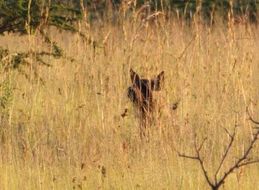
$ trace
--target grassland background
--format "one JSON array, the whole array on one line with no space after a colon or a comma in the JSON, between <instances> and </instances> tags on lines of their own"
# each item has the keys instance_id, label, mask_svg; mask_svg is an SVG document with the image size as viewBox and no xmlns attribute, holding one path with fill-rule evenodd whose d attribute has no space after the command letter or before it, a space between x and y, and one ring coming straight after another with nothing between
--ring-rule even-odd
<instances>
[{"instance_id":1,"label":"grassland background","mask_svg":"<svg viewBox=\"0 0 259 190\"><path fill-rule=\"evenodd\" d=\"M209 189L197 162L178 157L175 149L193 155L193 137L196 132L200 141L206 136L208 139L202 152L209 174L213 174L229 140L223 129L233 130L235 125L239 126L236 140L222 171L230 166L243 151L251 138L253 130L246 113L246 109L248 105L255 118L259 118L258 113L259 81L258 28L248 25L233 25L229 28L221 24L210 28L196 22L190 27L174 21L161 20L160 24L148 23L140 28L138 23L126 22L118 26L106 24L91 28L88 33L97 43L97 47L84 41L77 35L50 29L52 37L60 43L68 59L45 58L52 67L47 67L34 64L20 67L24 73L30 73L27 77L17 70L4 70L4 66L0 68L1 97L6 96L8 104L1 110L0 189L203 189ZM161 92L156 92L157 111L155 122L150 129L149 141L140 140L138 122L133 108L126 95L126 89L130 85L129 72L131 67L144 77L153 77L163 70L165 71L165 83ZM224 185L223 189L256 189L259 185L259 165L253 165L237 171L232 174ZM37 36L22 36L7 34L0 37L1 45L13 52L20 51L49 49ZM128 116L123 118L121 116L125 108L129 109ZM179 102L177 110L170 109L175 102ZM253 152L254 158L259 154L258 145Z\"/></svg>"}]
</instances>

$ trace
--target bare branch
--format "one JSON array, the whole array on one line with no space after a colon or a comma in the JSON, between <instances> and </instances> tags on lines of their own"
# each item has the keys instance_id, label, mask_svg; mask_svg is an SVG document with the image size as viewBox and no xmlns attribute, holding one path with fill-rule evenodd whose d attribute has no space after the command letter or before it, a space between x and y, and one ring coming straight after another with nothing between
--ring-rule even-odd
<instances>
[{"instance_id":1,"label":"bare branch","mask_svg":"<svg viewBox=\"0 0 259 190\"><path fill-rule=\"evenodd\" d=\"M216 186L211 182L211 180L209 178L207 170L206 171L205 167L203 163L203 160L201 159L199 155L198 154L199 159L198 160L200 164L202 170L208 184L212 187Z\"/></svg>"},{"instance_id":2,"label":"bare branch","mask_svg":"<svg viewBox=\"0 0 259 190\"><path fill-rule=\"evenodd\" d=\"M206 138L204 139L200 145L198 145L197 140L197 136L195 133L194 138L195 136L194 146L196 155L192 156L184 154L178 152L178 156L191 159L196 160L199 162L201 169L207 182L211 188L212 190L216 190L219 189L229 175L235 170L240 168L241 167L253 164L255 164L259 163L259 158L257 159L253 159L249 158L250 155L255 145L259 138L259 127L255 127L256 130L250 142L246 148L243 154L237 158L237 161L225 171L223 175L219 177L218 176L227 157L233 144L236 137L236 130L238 126L239 125L235 125L235 127L233 133L231 133L225 128L224 128L226 133L230 138L229 142L223 154L218 167L216 171L214 176L214 180L210 179L207 171L204 164L204 161L201 156L201 150L206 140ZM254 120L251 116L247 107L247 112L249 116L249 118L254 124L259 125L259 121Z\"/></svg>"},{"instance_id":3,"label":"bare branch","mask_svg":"<svg viewBox=\"0 0 259 190\"><path fill-rule=\"evenodd\" d=\"M259 163L259 158L258 160L254 160L245 162L241 164L239 164L239 167L242 167L248 165Z\"/></svg>"},{"instance_id":4,"label":"bare branch","mask_svg":"<svg viewBox=\"0 0 259 190\"><path fill-rule=\"evenodd\" d=\"M219 165L215 173L214 179L215 177L215 181L217 184L217 177L220 170L229 152L229 151L231 148L235 138L236 132L236 130L238 126L236 125L234 129L233 134L230 134L228 130L225 128L224 128L226 132L230 138L229 144L228 145L226 149L224 154L223 155Z\"/></svg>"},{"instance_id":5,"label":"bare branch","mask_svg":"<svg viewBox=\"0 0 259 190\"><path fill-rule=\"evenodd\" d=\"M231 134L225 127L224 129L228 136L232 137L234 135L231 135Z\"/></svg>"},{"instance_id":6,"label":"bare branch","mask_svg":"<svg viewBox=\"0 0 259 190\"><path fill-rule=\"evenodd\" d=\"M251 115L247 106L246 110L249 117L249 121L250 119L254 124L259 125L259 121L254 120ZM257 126L256 128L258 128Z\"/></svg>"},{"instance_id":7,"label":"bare branch","mask_svg":"<svg viewBox=\"0 0 259 190\"><path fill-rule=\"evenodd\" d=\"M196 156L192 156L184 154L182 154L178 152L178 156L181 157L191 159L196 160L200 159Z\"/></svg>"},{"instance_id":8,"label":"bare branch","mask_svg":"<svg viewBox=\"0 0 259 190\"><path fill-rule=\"evenodd\" d=\"M254 146L254 145L258 139L259 133L259 129L255 134L253 138L243 155L243 156L240 157L233 166L228 169L227 171L222 177L219 181L218 183L220 184L224 183L225 180L228 176L230 174L236 169L241 168L239 167L244 166L249 164L256 163L251 161L245 161L248 160L248 157L250 153Z\"/></svg>"},{"instance_id":9,"label":"bare branch","mask_svg":"<svg viewBox=\"0 0 259 190\"><path fill-rule=\"evenodd\" d=\"M196 154L196 156L193 156L182 154L178 152L178 155L181 157L190 159L195 160L197 160L199 163L205 177L207 182L210 186L211 188L215 187L215 186L210 179L207 171L204 165L204 162L202 158L201 159L200 151L202 148L204 144L207 139L208 138L204 138L202 142L198 147L197 142L197 136L195 133L194 138L195 136L194 143Z\"/></svg>"},{"instance_id":10,"label":"bare branch","mask_svg":"<svg viewBox=\"0 0 259 190\"><path fill-rule=\"evenodd\" d=\"M201 144L198 148L197 150L200 151L202 148L204 144L207 139L207 138L208 137L204 138Z\"/></svg>"}]
</instances>

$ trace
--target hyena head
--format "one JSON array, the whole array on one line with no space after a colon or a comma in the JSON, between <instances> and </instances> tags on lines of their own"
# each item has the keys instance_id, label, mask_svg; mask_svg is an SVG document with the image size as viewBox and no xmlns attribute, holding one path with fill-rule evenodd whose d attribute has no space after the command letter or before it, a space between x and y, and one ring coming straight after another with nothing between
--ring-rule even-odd
<instances>
[{"instance_id":1,"label":"hyena head","mask_svg":"<svg viewBox=\"0 0 259 190\"><path fill-rule=\"evenodd\" d=\"M130 76L132 83L132 84L128 89L128 96L130 100L134 103L139 110L141 115L141 119L144 120L149 116L153 109L153 97L152 92L155 91L159 91L161 88L162 83L164 80L164 71L163 71L155 78L150 80L146 79L141 79L139 75L131 69L130 70Z\"/></svg>"}]
</instances>

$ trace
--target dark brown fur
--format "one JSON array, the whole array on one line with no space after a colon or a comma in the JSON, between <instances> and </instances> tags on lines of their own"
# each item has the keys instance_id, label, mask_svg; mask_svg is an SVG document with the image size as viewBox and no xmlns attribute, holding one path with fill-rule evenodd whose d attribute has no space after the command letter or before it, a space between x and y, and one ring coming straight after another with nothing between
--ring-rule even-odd
<instances>
[{"instance_id":1,"label":"dark brown fur","mask_svg":"<svg viewBox=\"0 0 259 190\"><path fill-rule=\"evenodd\" d=\"M131 69L130 70L130 77L132 82L132 86L128 87L128 96L129 98L134 104L137 108L140 115L140 123L141 121L140 128L141 132L140 133L141 136L145 135L144 130L149 123L152 114L153 108L154 110L153 96L152 92L155 91L159 91L161 88L161 83L163 82L164 78L164 71L163 71L155 78L150 80L146 79L141 79L139 75Z\"/></svg>"}]
</instances>

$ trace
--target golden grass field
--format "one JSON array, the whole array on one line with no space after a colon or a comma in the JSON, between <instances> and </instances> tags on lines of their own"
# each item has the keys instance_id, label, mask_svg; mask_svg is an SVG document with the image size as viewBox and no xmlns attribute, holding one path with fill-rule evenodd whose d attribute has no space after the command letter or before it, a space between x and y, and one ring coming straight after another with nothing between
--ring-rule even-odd
<instances>
[{"instance_id":1,"label":"golden grass field","mask_svg":"<svg viewBox=\"0 0 259 190\"><path fill-rule=\"evenodd\" d=\"M259 29L250 25L234 25L227 27L220 24L210 28L196 22L189 26L173 21L163 21L159 24L151 23L143 26L125 21L122 25L114 26L107 24L93 27L86 33L96 41L96 47L82 40L78 35L50 29L50 35L63 47L66 58L58 59L44 57L51 67L33 64L20 67L29 77L16 70L5 70L0 66L0 97L7 97L5 108L1 108L0 149L0 189L126 189L210 189L197 161L178 157L176 150L190 155L194 154L194 136L196 132L199 143L204 137L208 138L201 153L211 178L230 139L223 128L232 131L238 124L237 135L230 153L222 169L221 174L240 156L251 139L254 125L248 119L246 108L247 106L255 119L259 120ZM128 99L126 90L131 83L129 73L131 67L143 77L153 77L163 70L166 74L163 90L154 94L157 104L157 112L147 140L140 140L138 120L132 104ZM259 189L259 165L255 164L241 168L230 175L222 189ZM0 44L12 52L30 50L38 51L49 48L36 36L18 36L11 33L0 37ZM259 146L257 145L251 154L253 158L259 157ZM130 111L126 117L120 117L126 108ZM171 106L178 102L178 108L174 111Z\"/></svg>"}]
</instances>

